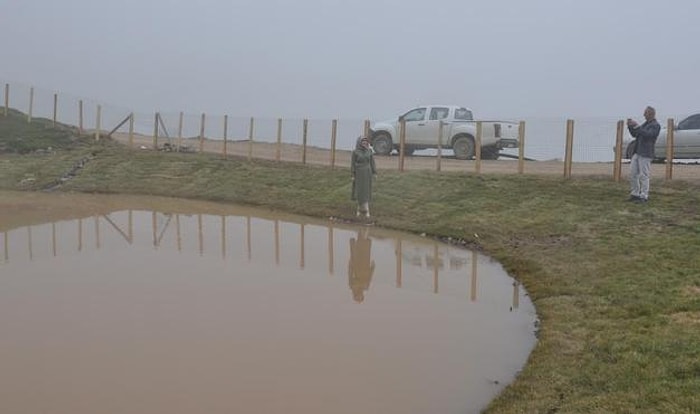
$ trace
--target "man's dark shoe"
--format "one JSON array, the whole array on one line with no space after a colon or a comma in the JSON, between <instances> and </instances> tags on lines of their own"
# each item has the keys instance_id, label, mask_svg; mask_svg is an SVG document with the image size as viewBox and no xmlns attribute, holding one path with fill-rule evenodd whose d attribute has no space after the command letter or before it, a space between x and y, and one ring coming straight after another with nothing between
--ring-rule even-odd
<instances>
[{"instance_id":1,"label":"man's dark shoe","mask_svg":"<svg viewBox=\"0 0 700 414\"><path fill-rule=\"evenodd\" d=\"M648 199L647 198L643 198L639 197L636 201L635 199L635 203L639 203L643 204L648 202Z\"/></svg>"},{"instance_id":2,"label":"man's dark shoe","mask_svg":"<svg viewBox=\"0 0 700 414\"><path fill-rule=\"evenodd\" d=\"M631 195L630 196L627 200L627 201L632 202L637 202L642 199L639 196Z\"/></svg>"}]
</instances>

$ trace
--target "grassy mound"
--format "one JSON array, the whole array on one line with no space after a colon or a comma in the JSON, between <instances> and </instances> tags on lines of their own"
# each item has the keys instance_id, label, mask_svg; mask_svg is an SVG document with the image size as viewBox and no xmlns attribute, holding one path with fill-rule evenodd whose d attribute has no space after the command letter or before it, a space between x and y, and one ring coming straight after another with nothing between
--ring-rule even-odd
<instances>
[{"instance_id":1,"label":"grassy mound","mask_svg":"<svg viewBox=\"0 0 700 414\"><path fill-rule=\"evenodd\" d=\"M0 110L0 153L11 153L24 154L36 151L41 151L61 149L68 149L74 147L80 140L77 128L58 123L54 126L53 121L45 118L34 118L28 123L27 115L14 109L10 109L7 116Z\"/></svg>"}]
</instances>

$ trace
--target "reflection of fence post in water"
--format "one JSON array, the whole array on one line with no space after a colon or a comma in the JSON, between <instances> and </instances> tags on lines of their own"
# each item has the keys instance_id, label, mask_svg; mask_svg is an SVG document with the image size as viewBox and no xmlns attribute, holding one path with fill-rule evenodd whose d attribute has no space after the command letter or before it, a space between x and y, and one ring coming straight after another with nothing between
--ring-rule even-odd
<instances>
[{"instance_id":1,"label":"reflection of fence post in water","mask_svg":"<svg viewBox=\"0 0 700 414\"><path fill-rule=\"evenodd\" d=\"M133 211L129 209L128 214L128 238L130 242L130 244L133 244L134 239L133 238Z\"/></svg>"},{"instance_id":2,"label":"reflection of fence post in water","mask_svg":"<svg viewBox=\"0 0 700 414\"><path fill-rule=\"evenodd\" d=\"M176 232L177 246L178 252L182 252L182 243L181 232L180 219L180 215L176 213Z\"/></svg>"},{"instance_id":3,"label":"reflection of fence post in water","mask_svg":"<svg viewBox=\"0 0 700 414\"><path fill-rule=\"evenodd\" d=\"M397 238L396 243L396 287L401 289L402 285L402 240Z\"/></svg>"},{"instance_id":4,"label":"reflection of fence post in water","mask_svg":"<svg viewBox=\"0 0 700 414\"><path fill-rule=\"evenodd\" d=\"M519 282L515 281L513 283L513 292L512 305L512 309L518 309L519 305L519 286L520 286Z\"/></svg>"},{"instance_id":5,"label":"reflection of fence post in water","mask_svg":"<svg viewBox=\"0 0 700 414\"><path fill-rule=\"evenodd\" d=\"M51 223L52 229L52 252L54 257L58 256L57 255L57 251L56 234L56 226L55 222L53 222Z\"/></svg>"},{"instance_id":6,"label":"reflection of fence post in water","mask_svg":"<svg viewBox=\"0 0 700 414\"><path fill-rule=\"evenodd\" d=\"M334 237L333 232L334 234L334 229L332 223L328 227L328 238L329 270L329 274L332 275L334 274Z\"/></svg>"},{"instance_id":7,"label":"reflection of fence post in water","mask_svg":"<svg viewBox=\"0 0 700 414\"><path fill-rule=\"evenodd\" d=\"M433 278L434 292L436 295L439 291L439 285L438 281L439 273L439 266L438 259L439 261L438 255L439 257L438 250L438 245L435 241L434 246L433 271Z\"/></svg>"},{"instance_id":8,"label":"reflection of fence post in water","mask_svg":"<svg viewBox=\"0 0 700 414\"><path fill-rule=\"evenodd\" d=\"M476 251L472 251L472 262L471 293L470 297L471 301L476 301L477 297L477 263L478 259Z\"/></svg>"},{"instance_id":9,"label":"reflection of fence post in water","mask_svg":"<svg viewBox=\"0 0 700 414\"><path fill-rule=\"evenodd\" d=\"M305 225L301 223L300 228L300 268L303 269L305 268L305 245L304 241L305 237L304 238L305 232Z\"/></svg>"},{"instance_id":10,"label":"reflection of fence post in water","mask_svg":"<svg viewBox=\"0 0 700 414\"><path fill-rule=\"evenodd\" d=\"M157 249L157 223L156 214L158 214L154 211L153 210L151 214L152 216L152 239L153 247Z\"/></svg>"},{"instance_id":11,"label":"reflection of fence post in water","mask_svg":"<svg viewBox=\"0 0 700 414\"><path fill-rule=\"evenodd\" d=\"M246 219L246 229L247 227L246 234L247 256L249 263L252 259L252 244L251 223L251 216L247 216Z\"/></svg>"},{"instance_id":12,"label":"reflection of fence post in water","mask_svg":"<svg viewBox=\"0 0 700 414\"><path fill-rule=\"evenodd\" d=\"M225 216L221 216L221 245L222 251L221 249L223 259L226 259L226 218Z\"/></svg>"},{"instance_id":13,"label":"reflection of fence post in water","mask_svg":"<svg viewBox=\"0 0 700 414\"><path fill-rule=\"evenodd\" d=\"M9 245L9 240L8 233L6 232L3 233L4 243L4 258L5 262L9 262L9 248L8 243Z\"/></svg>"},{"instance_id":14,"label":"reflection of fence post in water","mask_svg":"<svg viewBox=\"0 0 700 414\"><path fill-rule=\"evenodd\" d=\"M32 261L33 259L33 250L32 235L31 226L29 226L27 227L28 231L28 246L29 260Z\"/></svg>"},{"instance_id":15,"label":"reflection of fence post in water","mask_svg":"<svg viewBox=\"0 0 700 414\"><path fill-rule=\"evenodd\" d=\"M199 252L200 256L203 256L204 252L204 246L203 225L203 218L201 214L198 214L198 232Z\"/></svg>"},{"instance_id":16,"label":"reflection of fence post in water","mask_svg":"<svg viewBox=\"0 0 700 414\"><path fill-rule=\"evenodd\" d=\"M275 261L276 265L280 265L280 247L279 220L275 220L274 222L275 252Z\"/></svg>"},{"instance_id":17,"label":"reflection of fence post in water","mask_svg":"<svg viewBox=\"0 0 700 414\"><path fill-rule=\"evenodd\" d=\"M83 230L82 232L83 224L82 219L78 219L78 251L80 252L82 251L83 243L82 236Z\"/></svg>"},{"instance_id":18,"label":"reflection of fence post in water","mask_svg":"<svg viewBox=\"0 0 700 414\"><path fill-rule=\"evenodd\" d=\"M99 250L101 248L100 231L100 225L99 216L94 217L95 224L96 244L96 248Z\"/></svg>"}]
</instances>

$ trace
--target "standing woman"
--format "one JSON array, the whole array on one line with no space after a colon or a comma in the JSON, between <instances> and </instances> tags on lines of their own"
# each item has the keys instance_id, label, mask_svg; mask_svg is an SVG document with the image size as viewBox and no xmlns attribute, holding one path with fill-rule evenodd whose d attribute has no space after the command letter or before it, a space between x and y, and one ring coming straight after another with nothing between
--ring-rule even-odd
<instances>
[{"instance_id":1,"label":"standing woman","mask_svg":"<svg viewBox=\"0 0 700 414\"><path fill-rule=\"evenodd\" d=\"M367 137L361 137L357 139L356 147L351 156L351 171L353 183L352 188L352 200L357 201L357 210L356 215L364 214L366 217L370 217L369 204L371 200L372 186L373 177L376 175L376 168L372 150L369 141Z\"/></svg>"}]
</instances>

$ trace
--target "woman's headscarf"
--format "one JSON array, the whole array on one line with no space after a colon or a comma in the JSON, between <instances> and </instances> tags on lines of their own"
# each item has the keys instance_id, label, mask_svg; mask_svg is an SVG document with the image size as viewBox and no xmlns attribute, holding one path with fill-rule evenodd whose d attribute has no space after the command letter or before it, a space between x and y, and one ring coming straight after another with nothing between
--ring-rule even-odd
<instances>
[{"instance_id":1,"label":"woman's headscarf","mask_svg":"<svg viewBox=\"0 0 700 414\"><path fill-rule=\"evenodd\" d=\"M371 148L370 147L369 139L367 137L361 136L357 138L356 145L356 149L364 149L366 148L362 147L362 142L365 141L367 142L367 149Z\"/></svg>"}]
</instances>

